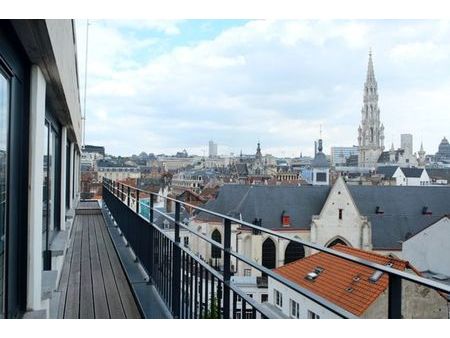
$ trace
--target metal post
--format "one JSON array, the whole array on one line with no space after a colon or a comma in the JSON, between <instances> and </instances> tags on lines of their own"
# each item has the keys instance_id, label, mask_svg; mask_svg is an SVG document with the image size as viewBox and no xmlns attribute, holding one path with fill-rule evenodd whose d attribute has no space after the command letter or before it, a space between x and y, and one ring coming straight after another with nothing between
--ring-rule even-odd
<instances>
[{"instance_id":1,"label":"metal post","mask_svg":"<svg viewBox=\"0 0 450 338\"><path fill-rule=\"evenodd\" d=\"M180 300L181 278L181 260L180 237L180 225L179 227L180 219L180 213L181 209L180 202L176 201L175 204L175 242L173 246L173 260L172 283L172 310L174 318L180 318Z\"/></svg>"},{"instance_id":2,"label":"metal post","mask_svg":"<svg viewBox=\"0 0 450 338\"><path fill-rule=\"evenodd\" d=\"M402 280L400 276L394 275L389 275L388 297L388 319L402 319Z\"/></svg>"},{"instance_id":3,"label":"metal post","mask_svg":"<svg viewBox=\"0 0 450 338\"><path fill-rule=\"evenodd\" d=\"M136 212L139 216L139 203L140 203L139 199L139 195L140 191L138 190L136 190Z\"/></svg>"},{"instance_id":4,"label":"metal post","mask_svg":"<svg viewBox=\"0 0 450 338\"><path fill-rule=\"evenodd\" d=\"M223 220L224 230L224 270L223 274L224 280L224 286L223 291L224 293L223 298L223 318L228 319L230 318L230 289L231 267L230 253L231 247L231 222L228 218Z\"/></svg>"},{"instance_id":5,"label":"metal post","mask_svg":"<svg viewBox=\"0 0 450 338\"><path fill-rule=\"evenodd\" d=\"M153 212L154 203L153 202L153 195L151 192L149 195L149 222L150 224L148 240L148 254L150 265L149 272L152 278L154 278L154 273L153 275L154 270L155 260L155 253L154 236L153 217L154 213Z\"/></svg>"},{"instance_id":6,"label":"metal post","mask_svg":"<svg viewBox=\"0 0 450 338\"><path fill-rule=\"evenodd\" d=\"M128 185L127 190L127 204L128 208L130 205L130 201L131 197L130 192L131 194L130 189L130 188Z\"/></svg>"}]
</instances>

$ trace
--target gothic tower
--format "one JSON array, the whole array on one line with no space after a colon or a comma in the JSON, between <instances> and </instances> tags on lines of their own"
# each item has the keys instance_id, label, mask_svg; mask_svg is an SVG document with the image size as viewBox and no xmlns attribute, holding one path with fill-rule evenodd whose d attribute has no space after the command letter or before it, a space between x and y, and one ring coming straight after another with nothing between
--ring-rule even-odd
<instances>
[{"instance_id":1,"label":"gothic tower","mask_svg":"<svg viewBox=\"0 0 450 338\"><path fill-rule=\"evenodd\" d=\"M380 122L380 110L378 106L378 96L377 83L375 77L371 51L370 50L366 81L364 85L364 91L363 106L361 112L362 117L360 125L358 129L358 140L359 150L358 163L360 167L375 167L378 159L384 149L384 126Z\"/></svg>"}]
</instances>

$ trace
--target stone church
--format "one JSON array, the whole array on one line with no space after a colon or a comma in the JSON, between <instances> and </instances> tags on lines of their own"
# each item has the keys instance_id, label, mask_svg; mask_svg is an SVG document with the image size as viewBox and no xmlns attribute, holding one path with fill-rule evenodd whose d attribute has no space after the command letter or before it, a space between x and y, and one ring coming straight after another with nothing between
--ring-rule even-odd
<instances>
[{"instance_id":1,"label":"stone church","mask_svg":"<svg viewBox=\"0 0 450 338\"><path fill-rule=\"evenodd\" d=\"M206 203L204 208L258 225L267 229L328 247L339 243L355 248L372 251L385 255L391 254L402 259L402 243L431 224L450 212L450 187L440 187L384 186L363 186L347 185L343 178L339 177L333 186L302 186L224 185L218 193L216 198ZM241 226L232 224L232 249L269 268L276 268L312 253L310 249L301 245ZM223 239L222 220L203 212L195 215L189 224L192 229L219 242ZM205 260L220 267L222 263L221 250L212 250L211 245L194 235L189 241L190 248ZM251 275L256 272L250 266L234 260L233 266L237 275Z\"/></svg>"}]
</instances>

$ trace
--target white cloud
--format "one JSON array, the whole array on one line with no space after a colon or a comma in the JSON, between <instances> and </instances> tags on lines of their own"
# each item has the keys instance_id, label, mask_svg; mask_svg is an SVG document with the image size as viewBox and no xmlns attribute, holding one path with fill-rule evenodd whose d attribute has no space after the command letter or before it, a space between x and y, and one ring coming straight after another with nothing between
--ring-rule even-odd
<instances>
[{"instance_id":1,"label":"white cloud","mask_svg":"<svg viewBox=\"0 0 450 338\"><path fill-rule=\"evenodd\" d=\"M182 39L183 33L178 22L94 22L91 28L88 91L88 105L87 140L105 145L108 152L125 154L138 153L143 150L157 153L185 149L196 151L201 150L210 138L220 143L227 152L253 152L257 139L261 139L263 150L274 154L311 153L321 125L326 149L333 145L355 145L362 101L362 89L366 70L368 49L373 46L376 77L379 81L381 116L386 128L386 142L401 132L413 132L417 141L423 134L424 144L431 151L443 135L448 124L446 103L450 87L449 50L448 22L304 21L268 21L258 20L225 30L214 38L194 43L179 43L162 53L152 55L152 50L165 43L165 38L146 36L147 30L156 30L170 36L177 33ZM83 32L80 28L79 58L84 59ZM427 126L427 132L421 132L422 126ZM445 124L435 122L443 119Z\"/></svg>"}]
</instances>

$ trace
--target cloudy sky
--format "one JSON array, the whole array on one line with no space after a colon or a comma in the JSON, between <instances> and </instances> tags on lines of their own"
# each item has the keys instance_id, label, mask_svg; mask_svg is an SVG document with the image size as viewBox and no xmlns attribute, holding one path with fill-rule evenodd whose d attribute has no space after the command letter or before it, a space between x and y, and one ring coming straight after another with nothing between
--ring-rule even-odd
<instances>
[{"instance_id":1,"label":"cloudy sky","mask_svg":"<svg viewBox=\"0 0 450 338\"><path fill-rule=\"evenodd\" d=\"M86 144L105 145L107 153L127 155L143 151L170 154L185 149L190 153L207 154L207 143L211 139L219 144L219 153L255 153L257 140L261 141L263 152L279 156L309 155L313 153L313 141L319 137L320 125L326 153L333 146L350 146L357 143L357 129L361 118L362 92L367 69L368 49L372 48L380 99L381 119L385 126L386 146L399 146L401 132L414 134L414 147L417 152L422 140L427 153L435 153L442 136L450 136L450 21L434 21L387 20L377 21L254 21L232 20L128 21L90 20L87 95ZM86 20L77 20L78 53L81 89L84 85Z\"/></svg>"}]
</instances>

